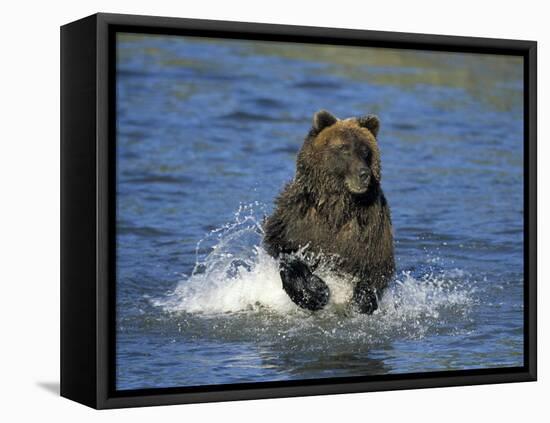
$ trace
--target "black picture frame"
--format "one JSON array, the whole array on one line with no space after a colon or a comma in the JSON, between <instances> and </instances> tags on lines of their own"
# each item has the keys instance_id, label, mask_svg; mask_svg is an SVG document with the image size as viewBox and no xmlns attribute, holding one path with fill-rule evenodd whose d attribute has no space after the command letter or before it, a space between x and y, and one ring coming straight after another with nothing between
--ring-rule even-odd
<instances>
[{"instance_id":1,"label":"black picture frame","mask_svg":"<svg viewBox=\"0 0 550 423\"><path fill-rule=\"evenodd\" d=\"M537 216L536 211L537 65L537 43L526 41L341 29L98 13L61 27L61 395L96 409L344 393L513 382L533 381L537 378L536 263ZM116 391L114 354L115 342L115 253L114 203L115 141L115 89L114 36L116 32L193 35L221 38L281 41L457 52L488 53L523 56L524 60L524 252L525 273L524 284L524 367L437 372L259 383Z\"/></svg>"}]
</instances>

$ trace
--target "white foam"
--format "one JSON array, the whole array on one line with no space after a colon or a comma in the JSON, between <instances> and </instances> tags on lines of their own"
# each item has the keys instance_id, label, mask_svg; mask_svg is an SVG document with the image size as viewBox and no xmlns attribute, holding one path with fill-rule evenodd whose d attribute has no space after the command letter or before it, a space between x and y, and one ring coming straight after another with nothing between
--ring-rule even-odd
<instances>
[{"instance_id":1,"label":"white foam","mask_svg":"<svg viewBox=\"0 0 550 423\"><path fill-rule=\"evenodd\" d=\"M189 278L180 282L174 292L165 299L156 303L169 311L183 311L191 313L204 313L208 314L236 312L254 310L264 307L283 313L292 311L296 308L281 287L281 281L279 276L277 262L262 249L258 247L253 247L253 262L248 269L240 265L236 270L230 267L236 262L232 253L221 256L216 252L217 258L209 257L206 261L206 270L202 273L195 273Z\"/></svg>"},{"instance_id":2,"label":"white foam","mask_svg":"<svg viewBox=\"0 0 550 423\"><path fill-rule=\"evenodd\" d=\"M294 315L301 319L312 314L300 309L291 301L282 288L277 263L261 246L262 235L261 218L258 214L264 211L257 204L242 206L235 215L235 221L211 232L199 245L210 244L210 253L202 259L197 256L197 263L192 275L181 280L173 291L152 302L171 314L181 312L204 315L217 315L231 313L261 313L266 311L280 315ZM353 282L321 270L319 274L331 289L331 298L327 308L314 314L322 319L331 314L341 316L342 312L351 319L370 317L370 324L381 325L386 328L412 325L421 327L426 320L438 319L442 311L457 308L461 314L473 304L473 289L470 283L465 281L465 273L457 269L445 273L427 274L415 278L409 271L399 274L383 294L378 309L373 316L353 316L346 305L351 298Z\"/></svg>"},{"instance_id":3,"label":"white foam","mask_svg":"<svg viewBox=\"0 0 550 423\"><path fill-rule=\"evenodd\" d=\"M384 294L380 303L380 308L384 313L394 315L395 317L408 318L421 315L435 318L439 318L439 311L443 308L468 305L472 303L472 296L474 288L455 279L455 275L462 273L454 271L436 274L430 273L415 279L410 272L403 272L397 276L396 280Z\"/></svg>"}]
</instances>

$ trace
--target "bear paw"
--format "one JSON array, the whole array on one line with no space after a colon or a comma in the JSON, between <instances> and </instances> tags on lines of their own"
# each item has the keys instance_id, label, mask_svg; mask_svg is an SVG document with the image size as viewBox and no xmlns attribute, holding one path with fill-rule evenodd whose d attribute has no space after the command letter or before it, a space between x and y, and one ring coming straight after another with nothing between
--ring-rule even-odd
<instances>
[{"instance_id":1,"label":"bear paw","mask_svg":"<svg viewBox=\"0 0 550 423\"><path fill-rule=\"evenodd\" d=\"M284 289L294 303L302 308L314 311L322 309L329 302L330 291L326 283L320 278L312 273L306 264L298 260L294 260L282 264L280 273Z\"/></svg>"},{"instance_id":2,"label":"bear paw","mask_svg":"<svg viewBox=\"0 0 550 423\"><path fill-rule=\"evenodd\" d=\"M368 283L364 282L363 283L359 282L355 287L352 299L353 302L357 311L364 314L372 314L378 307L378 301L374 290L370 288Z\"/></svg>"}]
</instances>

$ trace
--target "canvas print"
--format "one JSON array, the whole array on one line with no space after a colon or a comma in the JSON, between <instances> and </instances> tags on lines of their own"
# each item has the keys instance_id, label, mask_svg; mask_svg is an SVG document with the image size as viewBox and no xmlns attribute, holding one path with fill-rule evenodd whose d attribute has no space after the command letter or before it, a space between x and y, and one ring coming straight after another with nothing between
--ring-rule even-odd
<instances>
[{"instance_id":1,"label":"canvas print","mask_svg":"<svg viewBox=\"0 0 550 423\"><path fill-rule=\"evenodd\" d=\"M524 185L523 58L516 56L127 33L116 34L116 390L166 388L515 367L524 365Z\"/></svg>"}]
</instances>

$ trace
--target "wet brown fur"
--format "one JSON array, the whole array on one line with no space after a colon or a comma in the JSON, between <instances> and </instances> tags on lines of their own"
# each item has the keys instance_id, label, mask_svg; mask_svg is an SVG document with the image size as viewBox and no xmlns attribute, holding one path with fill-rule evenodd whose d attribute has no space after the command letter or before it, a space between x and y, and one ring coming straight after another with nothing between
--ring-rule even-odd
<instances>
[{"instance_id":1,"label":"wet brown fur","mask_svg":"<svg viewBox=\"0 0 550 423\"><path fill-rule=\"evenodd\" d=\"M294 179L286 185L275 201L275 212L265 220L265 245L269 253L275 257L287 253L292 253L305 246L308 252L316 254L320 253L337 257L337 271L350 275L379 292L386 286L394 271L393 237L389 207L381 187L381 176L380 153L377 142L378 119L370 115L366 117L316 123L306 138L297 158L296 174ZM360 195L353 194L346 187L345 173L361 160L370 169L371 177L367 191ZM366 153L361 158L356 150L345 156L339 155L338 150L344 144Z\"/></svg>"}]
</instances>

